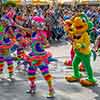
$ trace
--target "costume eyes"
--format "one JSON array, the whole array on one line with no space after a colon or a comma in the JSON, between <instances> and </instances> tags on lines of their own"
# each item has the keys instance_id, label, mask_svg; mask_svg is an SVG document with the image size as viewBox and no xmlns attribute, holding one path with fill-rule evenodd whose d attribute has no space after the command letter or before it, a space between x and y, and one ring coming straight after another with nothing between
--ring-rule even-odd
<instances>
[{"instance_id":1,"label":"costume eyes","mask_svg":"<svg viewBox=\"0 0 100 100\"><path fill-rule=\"evenodd\" d=\"M80 39L82 37L80 36L74 36L74 39Z\"/></svg>"},{"instance_id":2,"label":"costume eyes","mask_svg":"<svg viewBox=\"0 0 100 100\"><path fill-rule=\"evenodd\" d=\"M81 20L84 22L86 22L86 20L84 19Z\"/></svg>"}]
</instances>

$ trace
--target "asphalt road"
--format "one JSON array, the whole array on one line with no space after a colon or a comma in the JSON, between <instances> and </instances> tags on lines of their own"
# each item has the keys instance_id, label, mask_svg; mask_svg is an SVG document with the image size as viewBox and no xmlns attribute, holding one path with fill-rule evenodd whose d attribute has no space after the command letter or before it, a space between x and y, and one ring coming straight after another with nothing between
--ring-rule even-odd
<instances>
[{"instance_id":1,"label":"asphalt road","mask_svg":"<svg viewBox=\"0 0 100 100\"><path fill-rule=\"evenodd\" d=\"M64 76L73 72L72 69L67 69L67 67L63 65L64 58L65 59L69 59L69 45L61 45L59 46L58 45L51 47L49 50L52 52L54 56L58 58L59 61L56 63L52 63L49 68L50 68L50 71L54 77L54 82L55 94L55 98L51 99L52 100L100 100L100 56L98 56L96 61L94 62L91 56L91 61L92 67L94 71L95 77L96 77L98 81L97 80L97 85L93 87L85 87L81 86L78 82L74 83L70 83L65 80L64 77ZM38 70L37 81L37 91L36 95L32 96L28 94L26 94L26 90L28 89L28 85L26 77L26 74L15 72L15 76L16 80L13 82L12 83L5 80L0 82L0 100L47 100L46 96L48 92L47 84L46 83L43 79L39 71ZM83 72L84 77L86 77L86 73ZM6 71L5 72L6 74Z\"/></svg>"}]
</instances>

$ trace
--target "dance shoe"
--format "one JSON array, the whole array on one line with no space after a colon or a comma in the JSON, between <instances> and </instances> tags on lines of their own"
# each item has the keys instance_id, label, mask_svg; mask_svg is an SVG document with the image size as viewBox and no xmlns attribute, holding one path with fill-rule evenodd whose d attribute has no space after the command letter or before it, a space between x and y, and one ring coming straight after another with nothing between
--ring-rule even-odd
<instances>
[{"instance_id":1,"label":"dance shoe","mask_svg":"<svg viewBox=\"0 0 100 100\"><path fill-rule=\"evenodd\" d=\"M53 88L52 88L48 90L50 91L49 92L47 98L54 98L55 97L54 94L55 93Z\"/></svg>"},{"instance_id":2,"label":"dance shoe","mask_svg":"<svg viewBox=\"0 0 100 100\"><path fill-rule=\"evenodd\" d=\"M35 87L30 87L30 89L25 92L31 94L36 94L36 85L33 86Z\"/></svg>"},{"instance_id":3,"label":"dance shoe","mask_svg":"<svg viewBox=\"0 0 100 100\"><path fill-rule=\"evenodd\" d=\"M74 76L70 75L68 76L66 76L65 79L70 82L76 82L80 80L80 78L75 78Z\"/></svg>"},{"instance_id":4,"label":"dance shoe","mask_svg":"<svg viewBox=\"0 0 100 100\"><path fill-rule=\"evenodd\" d=\"M80 82L81 85L84 86L92 86L96 85L96 82L92 82L87 79L81 79Z\"/></svg>"}]
</instances>

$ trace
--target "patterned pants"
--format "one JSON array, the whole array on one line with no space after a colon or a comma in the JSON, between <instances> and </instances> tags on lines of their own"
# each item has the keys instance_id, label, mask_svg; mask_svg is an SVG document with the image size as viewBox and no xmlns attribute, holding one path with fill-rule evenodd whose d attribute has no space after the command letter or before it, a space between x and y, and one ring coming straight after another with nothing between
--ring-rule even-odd
<instances>
[{"instance_id":1,"label":"patterned pants","mask_svg":"<svg viewBox=\"0 0 100 100\"><path fill-rule=\"evenodd\" d=\"M11 57L6 57L0 56L0 74L4 73L3 72L4 67L4 63L5 61L8 65L8 69L9 77L11 77L12 76L14 71L13 62L13 58Z\"/></svg>"},{"instance_id":2,"label":"patterned pants","mask_svg":"<svg viewBox=\"0 0 100 100\"><path fill-rule=\"evenodd\" d=\"M36 79L36 74L38 68L41 72L45 80L48 81L52 79L52 77L50 73L49 72L48 65L46 64L42 64L39 66L35 66L33 65L29 67L28 72L28 80L31 81L35 81Z\"/></svg>"}]
</instances>

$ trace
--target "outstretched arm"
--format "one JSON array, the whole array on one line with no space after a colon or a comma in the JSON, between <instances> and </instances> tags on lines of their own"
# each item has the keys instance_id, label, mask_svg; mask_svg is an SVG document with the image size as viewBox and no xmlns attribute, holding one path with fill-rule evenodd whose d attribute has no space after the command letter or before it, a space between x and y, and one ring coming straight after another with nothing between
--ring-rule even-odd
<instances>
[{"instance_id":1,"label":"outstretched arm","mask_svg":"<svg viewBox=\"0 0 100 100\"><path fill-rule=\"evenodd\" d=\"M28 32L32 32L32 30L28 28L24 28L24 27L17 24L15 26L23 30Z\"/></svg>"}]
</instances>

